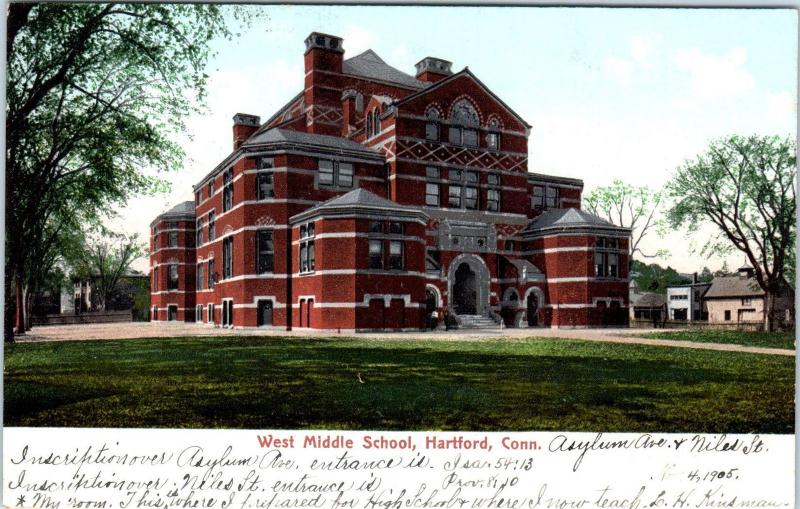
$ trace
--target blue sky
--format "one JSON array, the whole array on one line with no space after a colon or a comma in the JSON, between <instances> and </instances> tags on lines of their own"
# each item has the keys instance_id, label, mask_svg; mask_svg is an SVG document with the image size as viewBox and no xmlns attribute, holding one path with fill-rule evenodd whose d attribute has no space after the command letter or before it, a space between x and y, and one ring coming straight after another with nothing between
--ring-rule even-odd
<instances>
[{"instance_id":1,"label":"blue sky","mask_svg":"<svg viewBox=\"0 0 800 509\"><path fill-rule=\"evenodd\" d=\"M455 71L467 66L534 127L529 142L529 170L584 179L586 192L617 177L634 184L660 188L678 164L702 151L711 139L735 133L762 133L796 137L797 14L790 10L742 9L738 10L481 7L258 6L266 17L244 31L238 40L213 42L218 55L208 64L209 83L208 112L190 121L192 139L183 142L190 158L183 169L167 176L174 190L167 196L135 199L121 214L120 226L145 236L152 216L179 201L192 198L191 187L231 150L231 116L237 112L254 113L265 119L302 88L304 39L313 30L343 36L346 58L371 48L390 64L413 75L415 62L428 55L451 60ZM688 249L691 242L677 231L663 239L651 238L644 246L651 251L669 245L670 256L659 261L685 271L699 270L705 264L718 269L723 260L702 260ZM728 260L734 268L742 261L738 254Z\"/></svg>"}]
</instances>

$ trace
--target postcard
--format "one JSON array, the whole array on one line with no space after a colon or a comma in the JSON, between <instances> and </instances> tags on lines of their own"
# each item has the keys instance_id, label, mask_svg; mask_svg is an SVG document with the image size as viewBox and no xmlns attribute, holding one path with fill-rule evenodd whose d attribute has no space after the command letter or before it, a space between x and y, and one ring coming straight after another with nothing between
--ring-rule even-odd
<instances>
[{"instance_id":1,"label":"postcard","mask_svg":"<svg viewBox=\"0 0 800 509\"><path fill-rule=\"evenodd\" d=\"M44 3L10 3L7 9L3 507L48 509L155 508L262 509L493 509L794 507L797 62L797 13L789 9L709 9L501 6Z\"/></svg>"}]
</instances>

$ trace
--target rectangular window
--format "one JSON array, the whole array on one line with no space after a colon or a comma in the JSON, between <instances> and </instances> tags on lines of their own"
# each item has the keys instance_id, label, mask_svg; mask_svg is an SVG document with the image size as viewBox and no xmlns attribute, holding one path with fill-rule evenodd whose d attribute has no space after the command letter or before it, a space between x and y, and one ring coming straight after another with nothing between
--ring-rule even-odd
<instances>
[{"instance_id":1,"label":"rectangular window","mask_svg":"<svg viewBox=\"0 0 800 509\"><path fill-rule=\"evenodd\" d=\"M207 188L208 194L208 198L210 198L213 196L214 192L214 183L213 179L209 181Z\"/></svg>"},{"instance_id":2,"label":"rectangular window","mask_svg":"<svg viewBox=\"0 0 800 509\"><path fill-rule=\"evenodd\" d=\"M500 146L500 135L497 133L488 133L486 137L487 148L491 150L499 150Z\"/></svg>"},{"instance_id":3,"label":"rectangular window","mask_svg":"<svg viewBox=\"0 0 800 509\"><path fill-rule=\"evenodd\" d=\"M195 204L198 205L200 204L201 198L201 192L199 191L198 190L195 194Z\"/></svg>"},{"instance_id":4,"label":"rectangular window","mask_svg":"<svg viewBox=\"0 0 800 509\"><path fill-rule=\"evenodd\" d=\"M369 269L383 269L383 240L370 239L369 242Z\"/></svg>"},{"instance_id":5,"label":"rectangular window","mask_svg":"<svg viewBox=\"0 0 800 509\"><path fill-rule=\"evenodd\" d=\"M338 185L344 187L352 187L353 183L353 165L350 163L346 163L342 162L338 164Z\"/></svg>"},{"instance_id":6,"label":"rectangular window","mask_svg":"<svg viewBox=\"0 0 800 509\"><path fill-rule=\"evenodd\" d=\"M315 269L315 248L313 238L315 234L315 226L313 222L300 226L300 241L299 248L300 272L303 273L313 272Z\"/></svg>"},{"instance_id":7,"label":"rectangular window","mask_svg":"<svg viewBox=\"0 0 800 509\"><path fill-rule=\"evenodd\" d=\"M449 127L449 143L456 145L461 145L461 128L457 127Z\"/></svg>"},{"instance_id":8,"label":"rectangular window","mask_svg":"<svg viewBox=\"0 0 800 509\"><path fill-rule=\"evenodd\" d=\"M319 160L319 185L334 185L334 165L332 161L326 160Z\"/></svg>"},{"instance_id":9,"label":"rectangular window","mask_svg":"<svg viewBox=\"0 0 800 509\"><path fill-rule=\"evenodd\" d=\"M196 284L197 290L202 290L204 282L204 267L202 263L198 263L196 269Z\"/></svg>"},{"instance_id":10,"label":"rectangular window","mask_svg":"<svg viewBox=\"0 0 800 509\"><path fill-rule=\"evenodd\" d=\"M213 323L214 321L214 308L215 308L213 304L208 304L207 307L207 319L208 323Z\"/></svg>"},{"instance_id":11,"label":"rectangular window","mask_svg":"<svg viewBox=\"0 0 800 509\"><path fill-rule=\"evenodd\" d=\"M545 191L544 187L540 186L533 186L533 207L536 209L543 209L545 206L545 198L544 200Z\"/></svg>"},{"instance_id":12,"label":"rectangular window","mask_svg":"<svg viewBox=\"0 0 800 509\"><path fill-rule=\"evenodd\" d=\"M274 268L274 248L272 231L268 230L259 230L257 233L257 251L256 256L257 264L256 268L258 274L262 274L272 272Z\"/></svg>"},{"instance_id":13,"label":"rectangular window","mask_svg":"<svg viewBox=\"0 0 800 509\"><path fill-rule=\"evenodd\" d=\"M605 271L604 254L600 252L596 252L595 255L596 277L605 277Z\"/></svg>"},{"instance_id":14,"label":"rectangular window","mask_svg":"<svg viewBox=\"0 0 800 509\"><path fill-rule=\"evenodd\" d=\"M403 223L394 221L389 223L389 233L392 234L403 234L404 232Z\"/></svg>"},{"instance_id":15,"label":"rectangular window","mask_svg":"<svg viewBox=\"0 0 800 509\"><path fill-rule=\"evenodd\" d=\"M168 266L168 290L178 290L179 277L178 274L178 264L172 264Z\"/></svg>"},{"instance_id":16,"label":"rectangular window","mask_svg":"<svg viewBox=\"0 0 800 509\"><path fill-rule=\"evenodd\" d=\"M608 253L608 277L618 277L618 265L619 255L616 253Z\"/></svg>"},{"instance_id":17,"label":"rectangular window","mask_svg":"<svg viewBox=\"0 0 800 509\"><path fill-rule=\"evenodd\" d=\"M558 188L548 186L546 189L546 208L558 208Z\"/></svg>"},{"instance_id":18,"label":"rectangular window","mask_svg":"<svg viewBox=\"0 0 800 509\"><path fill-rule=\"evenodd\" d=\"M168 233L168 243L167 247L173 248L178 246L178 232L172 231Z\"/></svg>"},{"instance_id":19,"label":"rectangular window","mask_svg":"<svg viewBox=\"0 0 800 509\"><path fill-rule=\"evenodd\" d=\"M208 238L209 242L215 240L216 236L215 221L215 214L213 211L209 213L208 233Z\"/></svg>"},{"instance_id":20,"label":"rectangular window","mask_svg":"<svg viewBox=\"0 0 800 509\"><path fill-rule=\"evenodd\" d=\"M465 187L465 195L464 199L466 209L473 209L473 210L478 208L478 188L472 187Z\"/></svg>"},{"instance_id":21,"label":"rectangular window","mask_svg":"<svg viewBox=\"0 0 800 509\"><path fill-rule=\"evenodd\" d=\"M274 159L271 157L261 157L257 159L257 169L270 169L274 168Z\"/></svg>"},{"instance_id":22,"label":"rectangular window","mask_svg":"<svg viewBox=\"0 0 800 509\"><path fill-rule=\"evenodd\" d=\"M478 147L478 133L476 130L468 129L464 129L462 134L463 140L463 145L473 147Z\"/></svg>"},{"instance_id":23,"label":"rectangular window","mask_svg":"<svg viewBox=\"0 0 800 509\"><path fill-rule=\"evenodd\" d=\"M426 205L431 206L438 207L440 204L440 188L439 184L431 183L426 183Z\"/></svg>"},{"instance_id":24,"label":"rectangular window","mask_svg":"<svg viewBox=\"0 0 800 509\"><path fill-rule=\"evenodd\" d=\"M726 310L724 313L724 320L726 321L730 321L731 319L731 312L730 310Z\"/></svg>"},{"instance_id":25,"label":"rectangular window","mask_svg":"<svg viewBox=\"0 0 800 509\"><path fill-rule=\"evenodd\" d=\"M477 184L479 180L478 175L478 173L474 171L467 171L465 172L466 182L469 184Z\"/></svg>"},{"instance_id":26,"label":"rectangular window","mask_svg":"<svg viewBox=\"0 0 800 509\"><path fill-rule=\"evenodd\" d=\"M487 181L489 186L500 186L500 176L496 174L489 174L487 177Z\"/></svg>"},{"instance_id":27,"label":"rectangular window","mask_svg":"<svg viewBox=\"0 0 800 509\"><path fill-rule=\"evenodd\" d=\"M270 172L264 172L257 174L257 187L256 192L258 200L264 200L275 196L274 189L274 175Z\"/></svg>"},{"instance_id":28,"label":"rectangular window","mask_svg":"<svg viewBox=\"0 0 800 509\"><path fill-rule=\"evenodd\" d=\"M223 241L223 274L222 278L225 279L231 278L233 275L233 237L228 235Z\"/></svg>"},{"instance_id":29,"label":"rectangular window","mask_svg":"<svg viewBox=\"0 0 800 509\"><path fill-rule=\"evenodd\" d=\"M462 180L463 174L462 170L456 169L450 169L448 172L448 180L452 182L461 182Z\"/></svg>"},{"instance_id":30,"label":"rectangular window","mask_svg":"<svg viewBox=\"0 0 800 509\"><path fill-rule=\"evenodd\" d=\"M425 132L426 140L431 141L439 141L439 133L438 124L431 122L426 122L426 128Z\"/></svg>"},{"instance_id":31,"label":"rectangular window","mask_svg":"<svg viewBox=\"0 0 800 509\"><path fill-rule=\"evenodd\" d=\"M450 185L448 193L448 206L451 208L461 208L461 197L462 187L454 185Z\"/></svg>"},{"instance_id":32,"label":"rectangular window","mask_svg":"<svg viewBox=\"0 0 800 509\"><path fill-rule=\"evenodd\" d=\"M426 177L429 179L439 179L440 177L440 171L438 167L431 166L427 166L426 169Z\"/></svg>"},{"instance_id":33,"label":"rectangular window","mask_svg":"<svg viewBox=\"0 0 800 509\"><path fill-rule=\"evenodd\" d=\"M231 209L233 205L233 185L232 170L230 169L223 173L224 188L223 189L223 211L227 211Z\"/></svg>"},{"instance_id":34,"label":"rectangular window","mask_svg":"<svg viewBox=\"0 0 800 509\"><path fill-rule=\"evenodd\" d=\"M153 282L152 284L153 292L158 292L159 290L159 280L158 282L159 271L157 267L153 269Z\"/></svg>"},{"instance_id":35,"label":"rectangular window","mask_svg":"<svg viewBox=\"0 0 800 509\"><path fill-rule=\"evenodd\" d=\"M398 241L392 240L389 244L389 270L403 270L403 245L402 241Z\"/></svg>"},{"instance_id":36,"label":"rectangular window","mask_svg":"<svg viewBox=\"0 0 800 509\"><path fill-rule=\"evenodd\" d=\"M369 226L369 232L372 233L377 233L381 234L384 233L384 223L381 221L370 221Z\"/></svg>"},{"instance_id":37,"label":"rectangular window","mask_svg":"<svg viewBox=\"0 0 800 509\"><path fill-rule=\"evenodd\" d=\"M487 192L487 210L496 212L500 210L500 192L495 189L489 189Z\"/></svg>"},{"instance_id":38,"label":"rectangular window","mask_svg":"<svg viewBox=\"0 0 800 509\"><path fill-rule=\"evenodd\" d=\"M210 259L207 263L208 266L207 285L208 289L214 288L215 281L214 266L214 260Z\"/></svg>"},{"instance_id":39,"label":"rectangular window","mask_svg":"<svg viewBox=\"0 0 800 509\"><path fill-rule=\"evenodd\" d=\"M198 219L197 223L196 224L196 245L199 246L203 244L204 240L204 225L202 219Z\"/></svg>"}]
</instances>

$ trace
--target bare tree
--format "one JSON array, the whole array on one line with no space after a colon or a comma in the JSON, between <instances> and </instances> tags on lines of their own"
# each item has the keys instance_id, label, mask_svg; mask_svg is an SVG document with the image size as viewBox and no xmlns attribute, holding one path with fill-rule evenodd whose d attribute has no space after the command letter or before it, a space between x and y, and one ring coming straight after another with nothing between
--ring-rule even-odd
<instances>
[{"instance_id":1,"label":"bare tree","mask_svg":"<svg viewBox=\"0 0 800 509\"><path fill-rule=\"evenodd\" d=\"M618 226L630 228L632 232L630 247L631 262L636 254L647 259L665 255L665 251L661 250L652 254L645 254L640 247L641 241L656 228L659 210L662 200L662 193L654 191L646 186L637 187L626 183L619 179L615 179L611 185L596 188L584 198L584 208L594 214Z\"/></svg>"}]
</instances>

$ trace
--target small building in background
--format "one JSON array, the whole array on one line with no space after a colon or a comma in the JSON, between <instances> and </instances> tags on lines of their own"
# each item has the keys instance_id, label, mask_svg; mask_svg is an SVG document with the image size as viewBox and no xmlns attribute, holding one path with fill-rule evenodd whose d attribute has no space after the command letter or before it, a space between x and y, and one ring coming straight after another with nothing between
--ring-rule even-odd
<instances>
[{"instance_id":1,"label":"small building in background","mask_svg":"<svg viewBox=\"0 0 800 509\"><path fill-rule=\"evenodd\" d=\"M698 276L695 272L692 276L692 283L680 285L674 285L667 288L667 298L668 320L688 321L708 320L708 312L703 299L711 284L698 282Z\"/></svg>"},{"instance_id":2,"label":"small building in background","mask_svg":"<svg viewBox=\"0 0 800 509\"><path fill-rule=\"evenodd\" d=\"M735 276L715 277L705 295L704 300L708 310L708 319L710 323L755 323L764 321L765 295L754 275L754 269L746 264L738 270L739 274ZM775 298L775 318L781 322L793 322L793 306L794 298L792 289L786 284L782 293Z\"/></svg>"}]
</instances>

